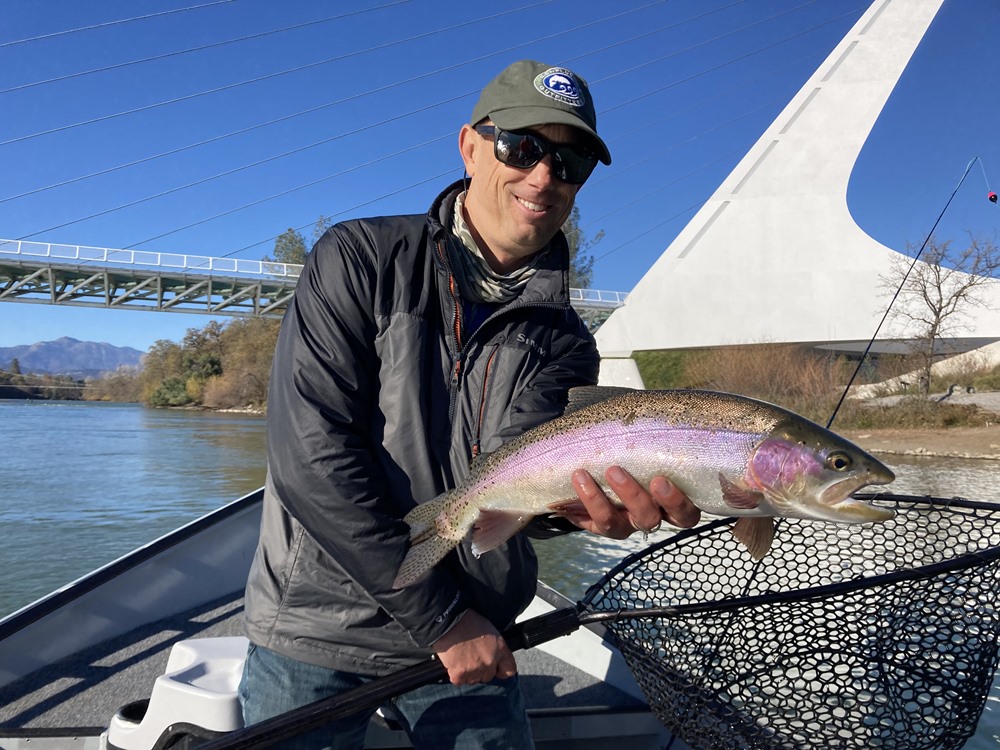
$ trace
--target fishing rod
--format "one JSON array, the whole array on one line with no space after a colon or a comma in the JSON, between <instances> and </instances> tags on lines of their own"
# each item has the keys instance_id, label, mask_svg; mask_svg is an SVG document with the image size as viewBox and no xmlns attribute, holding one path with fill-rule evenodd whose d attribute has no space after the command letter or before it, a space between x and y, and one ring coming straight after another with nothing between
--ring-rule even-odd
<instances>
[{"instance_id":1,"label":"fishing rod","mask_svg":"<svg viewBox=\"0 0 1000 750\"><path fill-rule=\"evenodd\" d=\"M969 163L931 228L896 289L885 311L856 366L840 398L826 424L829 429L846 398L864 363L868 357L876 339L886 321L893 306L903 289L910 275L927 245L933 236L938 225L947 211L956 195L971 171L974 164L979 162L987 187L988 199L994 203L998 202L996 194L989 188L989 184L982 161L977 154Z\"/></svg>"}]
</instances>

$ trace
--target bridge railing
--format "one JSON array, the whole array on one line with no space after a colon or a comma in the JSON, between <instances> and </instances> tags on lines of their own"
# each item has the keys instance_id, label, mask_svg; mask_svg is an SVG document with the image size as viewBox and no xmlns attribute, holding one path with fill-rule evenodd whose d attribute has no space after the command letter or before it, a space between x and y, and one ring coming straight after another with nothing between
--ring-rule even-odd
<instances>
[{"instance_id":1,"label":"bridge railing","mask_svg":"<svg viewBox=\"0 0 1000 750\"><path fill-rule=\"evenodd\" d=\"M0 255L20 256L25 259L59 262L91 263L139 266L144 268L178 270L185 272L196 272L233 274L253 276L297 278L303 266L296 264L237 258L220 258L196 255L136 250L106 248L15 240L0 240Z\"/></svg>"},{"instance_id":2,"label":"bridge railing","mask_svg":"<svg viewBox=\"0 0 1000 750\"><path fill-rule=\"evenodd\" d=\"M612 309L623 306L627 293L623 292L576 288L570 288L570 302L579 305Z\"/></svg>"},{"instance_id":3,"label":"bridge railing","mask_svg":"<svg viewBox=\"0 0 1000 750\"><path fill-rule=\"evenodd\" d=\"M247 277L285 278L294 279L300 275L302 266L298 264L236 258L221 258L206 256L138 250L105 248L76 245L0 239L0 256L16 256L26 260L54 263L107 264L192 273L211 273ZM570 288L570 300L575 306L610 310L624 305L627 293L592 289Z\"/></svg>"}]
</instances>

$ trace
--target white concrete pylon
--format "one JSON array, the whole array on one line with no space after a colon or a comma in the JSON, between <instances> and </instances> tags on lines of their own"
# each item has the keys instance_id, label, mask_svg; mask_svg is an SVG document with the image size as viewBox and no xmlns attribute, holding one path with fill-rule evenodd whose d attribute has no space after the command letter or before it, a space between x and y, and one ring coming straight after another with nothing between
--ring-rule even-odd
<instances>
[{"instance_id":1,"label":"white concrete pylon","mask_svg":"<svg viewBox=\"0 0 1000 750\"><path fill-rule=\"evenodd\" d=\"M943 0L876 0L630 293L623 307L615 311L596 333L603 359L601 383L634 385L638 376L622 360L637 351L773 342L868 342L889 300L881 293L879 277L889 271L891 257L897 252L870 238L855 222L847 207L847 190L853 166L882 109ZM978 317L970 336L1000 337L1000 314L987 310Z\"/></svg>"}]
</instances>

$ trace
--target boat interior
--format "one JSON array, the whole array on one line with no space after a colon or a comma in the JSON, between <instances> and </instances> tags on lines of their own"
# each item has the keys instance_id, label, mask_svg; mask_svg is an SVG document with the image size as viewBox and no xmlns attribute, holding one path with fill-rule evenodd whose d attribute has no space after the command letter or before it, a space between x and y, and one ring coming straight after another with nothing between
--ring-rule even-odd
<instances>
[{"instance_id":1,"label":"boat interior","mask_svg":"<svg viewBox=\"0 0 1000 750\"><path fill-rule=\"evenodd\" d=\"M202 638L241 638L242 589L259 515L259 491L179 530L0 621L0 748L128 748L102 737L125 706L140 715L125 717L125 725L142 721L155 684L166 673L173 646L198 642ZM631 675L600 626L586 626L573 633L516 654L538 747L605 747L628 738L635 748L662 747L665 730L651 713ZM208 664L186 665L184 691L202 691L202 699L234 702L241 661L226 666L227 673L208 679ZM372 721L366 747L377 748L411 747L408 739L390 714L380 712ZM535 601L522 619L572 604L542 583ZM195 716L173 718L198 725ZM165 727L152 727L153 736L159 736ZM164 612L172 600L176 611Z\"/></svg>"}]
</instances>

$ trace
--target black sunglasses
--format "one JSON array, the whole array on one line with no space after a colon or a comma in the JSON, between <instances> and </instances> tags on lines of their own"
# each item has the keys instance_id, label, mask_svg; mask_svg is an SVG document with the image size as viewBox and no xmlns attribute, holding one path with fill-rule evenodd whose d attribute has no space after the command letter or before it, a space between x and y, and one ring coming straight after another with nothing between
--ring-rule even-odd
<instances>
[{"instance_id":1,"label":"black sunglasses","mask_svg":"<svg viewBox=\"0 0 1000 750\"><path fill-rule=\"evenodd\" d=\"M534 166L548 154L552 154L552 172L557 179L570 184L583 184L595 169L598 159L596 154L583 148L566 144L553 143L538 135L532 133L507 131L493 125L478 125L475 129L480 134L494 139L494 154L497 160L506 165L521 169L528 169Z\"/></svg>"}]
</instances>

